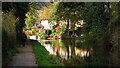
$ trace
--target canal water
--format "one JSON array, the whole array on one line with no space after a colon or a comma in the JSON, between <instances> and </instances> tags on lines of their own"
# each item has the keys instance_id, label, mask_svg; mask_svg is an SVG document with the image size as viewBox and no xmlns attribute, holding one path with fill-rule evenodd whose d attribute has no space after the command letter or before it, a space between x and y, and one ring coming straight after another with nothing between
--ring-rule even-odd
<instances>
[{"instance_id":1,"label":"canal water","mask_svg":"<svg viewBox=\"0 0 120 68\"><path fill-rule=\"evenodd\" d=\"M66 60L75 59L77 60L73 61L72 62L77 64L78 62L78 66L81 62L82 65L93 66L97 65L98 66L120 66L120 52L117 50L107 50L104 46L94 45L81 45L80 41L78 40L65 40L58 39L54 40L42 40L38 41L43 45L41 46L44 46L49 53L50 55L54 55L59 56L64 59ZM77 57L77 59L75 58L73 57Z\"/></svg>"}]
</instances>

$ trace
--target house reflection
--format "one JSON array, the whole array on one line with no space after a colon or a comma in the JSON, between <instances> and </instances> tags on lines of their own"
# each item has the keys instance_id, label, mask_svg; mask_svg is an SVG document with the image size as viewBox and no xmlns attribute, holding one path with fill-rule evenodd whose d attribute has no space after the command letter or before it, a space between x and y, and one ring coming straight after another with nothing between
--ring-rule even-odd
<instances>
[{"instance_id":1,"label":"house reflection","mask_svg":"<svg viewBox=\"0 0 120 68\"><path fill-rule=\"evenodd\" d=\"M81 49L78 49L75 51L77 56L81 56L82 57L86 56L90 56L90 51Z\"/></svg>"}]
</instances>

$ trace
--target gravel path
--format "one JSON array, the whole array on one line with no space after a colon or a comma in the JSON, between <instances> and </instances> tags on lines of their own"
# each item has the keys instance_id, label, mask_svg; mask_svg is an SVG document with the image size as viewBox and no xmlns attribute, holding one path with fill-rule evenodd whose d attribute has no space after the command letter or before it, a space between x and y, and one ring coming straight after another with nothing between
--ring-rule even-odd
<instances>
[{"instance_id":1,"label":"gravel path","mask_svg":"<svg viewBox=\"0 0 120 68\"><path fill-rule=\"evenodd\" d=\"M22 47L18 48L18 53L15 54L15 57L14 55L10 64L7 66L37 66L35 63L35 59L34 54L32 50L32 44L31 40L27 40L26 43L25 47Z\"/></svg>"}]
</instances>

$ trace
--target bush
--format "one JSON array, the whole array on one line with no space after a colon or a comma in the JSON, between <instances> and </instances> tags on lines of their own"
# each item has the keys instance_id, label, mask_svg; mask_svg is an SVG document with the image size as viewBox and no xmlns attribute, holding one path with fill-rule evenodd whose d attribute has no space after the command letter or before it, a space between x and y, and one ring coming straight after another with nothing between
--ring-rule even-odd
<instances>
[{"instance_id":1,"label":"bush","mask_svg":"<svg viewBox=\"0 0 120 68\"><path fill-rule=\"evenodd\" d=\"M15 19L15 17L12 12L8 12L10 13L5 13L7 14L3 13L2 16L2 57L3 61L2 59L3 63L3 66L7 64L10 60L10 59L12 56L12 54L13 56L16 50L17 44L18 44L16 40L16 23L18 20L19 19Z\"/></svg>"},{"instance_id":2,"label":"bush","mask_svg":"<svg viewBox=\"0 0 120 68\"><path fill-rule=\"evenodd\" d=\"M50 34L50 36L61 36L59 32L55 32L55 33Z\"/></svg>"},{"instance_id":3,"label":"bush","mask_svg":"<svg viewBox=\"0 0 120 68\"><path fill-rule=\"evenodd\" d=\"M40 32L42 33L39 33L40 39L47 39L48 35L44 33Z\"/></svg>"},{"instance_id":4,"label":"bush","mask_svg":"<svg viewBox=\"0 0 120 68\"><path fill-rule=\"evenodd\" d=\"M32 29L33 35L38 35L38 31L36 29Z\"/></svg>"},{"instance_id":5,"label":"bush","mask_svg":"<svg viewBox=\"0 0 120 68\"><path fill-rule=\"evenodd\" d=\"M48 35L49 35L53 32L50 30L46 30L45 34L46 33Z\"/></svg>"},{"instance_id":6,"label":"bush","mask_svg":"<svg viewBox=\"0 0 120 68\"><path fill-rule=\"evenodd\" d=\"M55 29L53 29L51 34L49 35L52 36L60 36L64 34L66 30L66 26L64 24L61 29L60 29L57 33Z\"/></svg>"}]
</instances>

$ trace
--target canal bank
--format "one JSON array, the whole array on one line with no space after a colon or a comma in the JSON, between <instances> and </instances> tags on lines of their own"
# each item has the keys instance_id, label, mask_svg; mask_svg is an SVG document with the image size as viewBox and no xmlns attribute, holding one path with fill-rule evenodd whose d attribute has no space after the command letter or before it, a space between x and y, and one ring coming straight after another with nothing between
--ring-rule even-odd
<instances>
[{"instance_id":1,"label":"canal bank","mask_svg":"<svg viewBox=\"0 0 120 68\"><path fill-rule=\"evenodd\" d=\"M61 39L57 39L55 40L39 40L40 44L41 42L41 47L42 45L45 49L46 50L48 51L49 55L53 55L60 58L61 61L59 61L65 65L63 66L119 66L119 64L118 64L120 60L119 61L120 54L119 56L119 51L118 51L114 49L111 51L106 50L106 47L102 46L101 46L98 44L91 44L81 45L83 44L79 41L81 40L72 40L68 39L70 40L66 39L65 40ZM40 51L39 52L40 54Z\"/></svg>"},{"instance_id":2,"label":"canal bank","mask_svg":"<svg viewBox=\"0 0 120 68\"><path fill-rule=\"evenodd\" d=\"M35 56L37 65L40 66L62 66L65 64L61 63L60 58L53 55L50 55L48 51L46 50L44 46L40 46L42 45L37 41L33 40L33 49Z\"/></svg>"}]
</instances>

